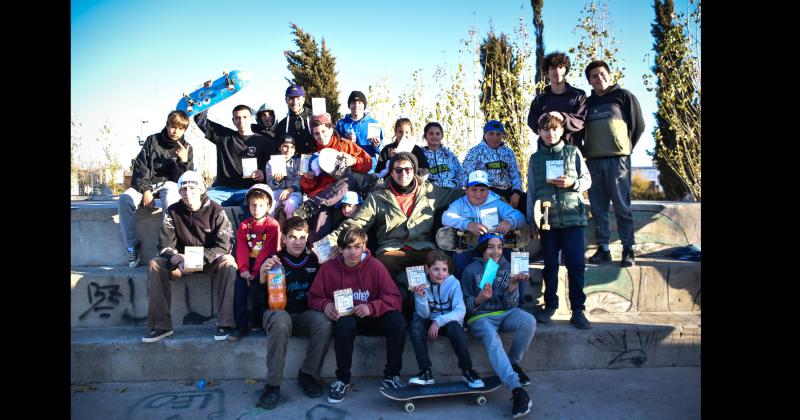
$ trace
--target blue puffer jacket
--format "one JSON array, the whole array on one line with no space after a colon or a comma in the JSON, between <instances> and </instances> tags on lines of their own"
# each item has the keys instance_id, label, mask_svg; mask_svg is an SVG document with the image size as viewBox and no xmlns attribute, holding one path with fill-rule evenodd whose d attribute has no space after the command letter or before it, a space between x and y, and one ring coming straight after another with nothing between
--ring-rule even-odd
<instances>
[{"instance_id":1,"label":"blue puffer jacket","mask_svg":"<svg viewBox=\"0 0 800 420\"><path fill-rule=\"evenodd\" d=\"M342 138L349 139L347 132L352 129L356 134L356 143L372 157L374 158L380 151L383 145L383 131L381 126L380 135L380 143L377 148L367 139L368 131L368 125L371 123L380 124L380 122L365 112L365 116L359 121L355 121L349 113L343 118L336 123L336 130ZM377 160L373 159L373 163Z\"/></svg>"},{"instance_id":2,"label":"blue puffer jacket","mask_svg":"<svg viewBox=\"0 0 800 420\"><path fill-rule=\"evenodd\" d=\"M442 225L466 231L469 222L475 222L485 224L481 222L481 211L493 208L497 208L498 220L498 225L502 220L507 220L511 222L512 228L516 228L526 223L525 215L512 207L507 203L501 200L499 195L489 190L488 195L483 205L475 207L469 201L466 195L451 203L447 210L442 217Z\"/></svg>"}]
</instances>

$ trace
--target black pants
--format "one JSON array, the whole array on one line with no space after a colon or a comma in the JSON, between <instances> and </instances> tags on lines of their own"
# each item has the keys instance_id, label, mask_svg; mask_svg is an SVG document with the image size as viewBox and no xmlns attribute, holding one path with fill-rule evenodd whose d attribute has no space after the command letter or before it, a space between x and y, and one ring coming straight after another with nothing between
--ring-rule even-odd
<instances>
[{"instance_id":1,"label":"black pants","mask_svg":"<svg viewBox=\"0 0 800 420\"><path fill-rule=\"evenodd\" d=\"M462 371L473 368L468 350L468 339L462 325L456 321L452 321L439 328L439 335L448 337L455 353L458 359L458 366ZM427 347L427 338L428 330L433 321L430 319L425 319L415 315L409 330L409 334L414 348L417 361L420 370L431 368L432 364L429 357Z\"/></svg>"},{"instance_id":2,"label":"black pants","mask_svg":"<svg viewBox=\"0 0 800 420\"><path fill-rule=\"evenodd\" d=\"M337 379L346 383L350 383L351 375L352 358L356 333L364 335L377 335L386 337L386 355L387 359L384 371L384 376L398 376L402 366L402 356L405 340L406 322L400 311L389 311L378 317L359 318L354 315L340 317L334 324L334 345L337 365L336 374Z\"/></svg>"}]
</instances>

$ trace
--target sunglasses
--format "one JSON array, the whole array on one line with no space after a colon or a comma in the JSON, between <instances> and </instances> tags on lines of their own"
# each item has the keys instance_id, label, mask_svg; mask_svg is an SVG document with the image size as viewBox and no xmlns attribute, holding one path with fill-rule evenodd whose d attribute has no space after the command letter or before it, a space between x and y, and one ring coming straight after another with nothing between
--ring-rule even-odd
<instances>
[{"instance_id":1,"label":"sunglasses","mask_svg":"<svg viewBox=\"0 0 800 420\"><path fill-rule=\"evenodd\" d=\"M413 171L413 167L397 167L399 168L394 168L394 173L399 175L404 173L410 173Z\"/></svg>"}]
</instances>

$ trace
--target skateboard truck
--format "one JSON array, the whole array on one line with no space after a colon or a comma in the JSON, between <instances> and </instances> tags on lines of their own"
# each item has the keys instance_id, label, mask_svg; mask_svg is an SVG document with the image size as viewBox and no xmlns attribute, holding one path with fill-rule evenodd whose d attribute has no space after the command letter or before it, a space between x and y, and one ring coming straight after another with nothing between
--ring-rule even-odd
<instances>
[{"instance_id":1,"label":"skateboard truck","mask_svg":"<svg viewBox=\"0 0 800 420\"><path fill-rule=\"evenodd\" d=\"M541 225L541 230L550 230L549 219L549 209L551 205L552 204L548 201L542 201L541 205L543 209L543 221Z\"/></svg>"},{"instance_id":2,"label":"skateboard truck","mask_svg":"<svg viewBox=\"0 0 800 420\"><path fill-rule=\"evenodd\" d=\"M188 113L192 113L193 109L193 105L195 104L195 101L191 99L190 99L189 95L187 95L184 91L183 95L184 97L187 101L187 107L186 112Z\"/></svg>"},{"instance_id":3,"label":"skateboard truck","mask_svg":"<svg viewBox=\"0 0 800 420\"><path fill-rule=\"evenodd\" d=\"M230 78L228 72L223 72L225 79L226 86L229 91L233 92L235 88L234 83Z\"/></svg>"}]
</instances>

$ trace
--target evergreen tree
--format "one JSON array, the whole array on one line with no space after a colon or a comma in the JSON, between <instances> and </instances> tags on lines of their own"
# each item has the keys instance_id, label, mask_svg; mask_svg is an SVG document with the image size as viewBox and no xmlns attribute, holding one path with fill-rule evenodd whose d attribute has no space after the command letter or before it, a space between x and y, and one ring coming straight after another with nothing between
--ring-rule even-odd
<instances>
[{"instance_id":1,"label":"evergreen tree","mask_svg":"<svg viewBox=\"0 0 800 420\"><path fill-rule=\"evenodd\" d=\"M544 49L543 34L544 26L542 18L542 11L544 0L531 0L531 4L534 12L534 17L533 21L536 40L536 46L535 77L534 79L536 88L535 89L536 94L543 92L546 85L546 71L548 70L543 68L544 55Z\"/></svg>"},{"instance_id":2,"label":"evergreen tree","mask_svg":"<svg viewBox=\"0 0 800 420\"><path fill-rule=\"evenodd\" d=\"M338 73L335 69L335 59L323 38L321 50L313 36L303 31L296 23L289 24L296 38L294 42L299 51L283 51L288 63L287 69L293 74L293 79L286 79L290 83L297 83L304 88L306 95L306 103L310 105L312 97L321 97L326 99L326 110L331 116L333 122L338 121L341 117L338 111L340 107L338 84L336 77Z\"/></svg>"},{"instance_id":3,"label":"evergreen tree","mask_svg":"<svg viewBox=\"0 0 800 420\"><path fill-rule=\"evenodd\" d=\"M664 117L656 113L656 125L655 130L661 134L661 145L654 151L653 156L659 171L659 181L667 200L679 200L685 196L688 191L680 178L670 166L660 152L662 148L674 148L676 143L674 130L669 125ZM657 57L661 54L661 50L668 31L674 27L672 20L674 5L672 0L654 0L655 20L651 27L651 33L654 38L653 48ZM651 69L655 75L664 71L657 63ZM663 89L658 89L660 93L657 98L657 104L665 99ZM658 88L660 88L662 82L660 78L656 83Z\"/></svg>"}]
</instances>

